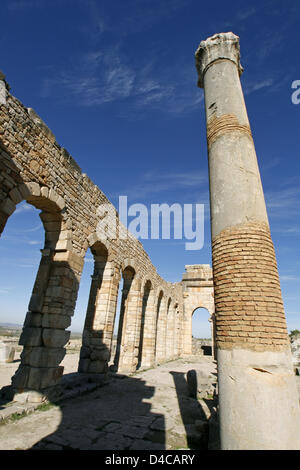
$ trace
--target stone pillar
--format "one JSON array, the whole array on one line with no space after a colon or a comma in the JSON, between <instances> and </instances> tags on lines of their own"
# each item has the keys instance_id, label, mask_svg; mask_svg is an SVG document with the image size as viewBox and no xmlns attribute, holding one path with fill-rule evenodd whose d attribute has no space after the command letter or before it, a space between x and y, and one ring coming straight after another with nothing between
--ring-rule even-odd
<instances>
[{"instance_id":1,"label":"stone pillar","mask_svg":"<svg viewBox=\"0 0 300 470\"><path fill-rule=\"evenodd\" d=\"M144 324L143 339L141 359L141 368L150 367L154 367L155 361L155 344L156 322L156 312L154 291L152 287L150 294L148 298L145 313Z\"/></svg>"},{"instance_id":2,"label":"stone pillar","mask_svg":"<svg viewBox=\"0 0 300 470\"><path fill-rule=\"evenodd\" d=\"M141 289L140 280L135 277L132 282L129 289L124 310L122 331L120 349L120 355L118 363L118 371L120 372L133 373L136 369L138 363L139 343L140 332L136 326L140 323L142 306L141 308ZM125 285L125 278L124 283Z\"/></svg>"},{"instance_id":3,"label":"stone pillar","mask_svg":"<svg viewBox=\"0 0 300 470\"><path fill-rule=\"evenodd\" d=\"M42 251L42 257L33 291L23 329L20 337L19 344L24 346L21 356L21 364L12 379L12 387L15 393L19 393L28 390L45 391L57 384L63 373L63 367L59 365L64 357L66 351L64 347L69 340L70 332L65 330L70 326L75 306L80 278L84 260L71 250L63 250L59 251L46 249Z\"/></svg>"},{"instance_id":4,"label":"stone pillar","mask_svg":"<svg viewBox=\"0 0 300 470\"><path fill-rule=\"evenodd\" d=\"M193 312L189 311L186 311L186 309L184 309L183 320L183 326L181 329L181 334L183 338L182 345L182 353L185 357L186 356L192 355L192 322Z\"/></svg>"},{"instance_id":5,"label":"stone pillar","mask_svg":"<svg viewBox=\"0 0 300 470\"><path fill-rule=\"evenodd\" d=\"M99 256L94 256L95 262L94 272L92 278L89 300L83 335L83 340L78 371L82 373L106 373L108 369L108 363L110 356L112 342L114 318L116 313L118 292L120 277L120 271L112 265L114 264Z\"/></svg>"},{"instance_id":6,"label":"stone pillar","mask_svg":"<svg viewBox=\"0 0 300 470\"><path fill-rule=\"evenodd\" d=\"M174 354L175 358L179 357L179 348L180 330L180 319L179 315L178 306L176 306L175 309L175 322L174 320L175 325L174 342Z\"/></svg>"},{"instance_id":7,"label":"stone pillar","mask_svg":"<svg viewBox=\"0 0 300 470\"><path fill-rule=\"evenodd\" d=\"M174 308L171 304L168 306L167 313L167 318L166 339L166 345L165 360L169 360L173 359L174 351L173 340L174 342Z\"/></svg>"},{"instance_id":8,"label":"stone pillar","mask_svg":"<svg viewBox=\"0 0 300 470\"><path fill-rule=\"evenodd\" d=\"M128 372L132 367L128 367L129 361L131 365L133 355L135 355L135 328L136 314L139 298L139 294L140 286L136 288L137 285L135 277L135 272L129 268L126 268L122 273L124 282L123 283L122 296L121 300L119 321L117 337L116 351L114 359L114 368L119 371ZM128 360L128 356L130 356L131 360Z\"/></svg>"},{"instance_id":9,"label":"stone pillar","mask_svg":"<svg viewBox=\"0 0 300 470\"><path fill-rule=\"evenodd\" d=\"M166 357L166 338L167 316L167 302L165 298L166 297L162 297L161 302L159 306L157 323L156 332L156 364L160 364L164 362Z\"/></svg>"},{"instance_id":10,"label":"stone pillar","mask_svg":"<svg viewBox=\"0 0 300 470\"><path fill-rule=\"evenodd\" d=\"M196 54L196 63L199 75L198 85L204 88L206 113L210 188L212 247L216 316L216 334L218 367L221 449L300 449L300 420L299 405L292 365L290 348L275 255L269 227L259 170L239 77L242 71L239 59L239 38L232 33L221 33L201 42Z\"/></svg>"}]
</instances>

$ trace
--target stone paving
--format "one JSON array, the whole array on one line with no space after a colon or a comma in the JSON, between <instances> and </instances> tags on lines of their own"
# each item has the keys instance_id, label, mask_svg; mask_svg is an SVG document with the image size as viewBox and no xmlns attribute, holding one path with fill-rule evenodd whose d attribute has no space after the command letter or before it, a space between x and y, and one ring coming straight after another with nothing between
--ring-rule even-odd
<instances>
[{"instance_id":1,"label":"stone paving","mask_svg":"<svg viewBox=\"0 0 300 470\"><path fill-rule=\"evenodd\" d=\"M130 376L111 374L109 382L89 393L56 404L44 405L29 415L0 425L0 450L30 449L69 450L73 449L122 450L181 449L185 448L198 449L207 449L208 444L207 419L210 415L212 406L215 404L212 399L201 400L190 397L185 375L189 369L201 370L207 374L215 372L216 366L211 356L192 356L163 364L157 368L142 371Z\"/></svg>"}]
</instances>

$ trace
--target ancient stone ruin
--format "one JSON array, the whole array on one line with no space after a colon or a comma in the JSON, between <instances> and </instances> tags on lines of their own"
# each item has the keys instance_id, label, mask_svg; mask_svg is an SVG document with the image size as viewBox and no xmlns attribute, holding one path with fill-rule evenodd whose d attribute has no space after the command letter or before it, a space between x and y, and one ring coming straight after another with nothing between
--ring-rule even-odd
<instances>
[{"instance_id":1,"label":"ancient stone ruin","mask_svg":"<svg viewBox=\"0 0 300 470\"><path fill-rule=\"evenodd\" d=\"M192 353L192 315L196 308L205 307L210 314L214 356L218 363L218 380L221 445L223 449L299 448L300 430L299 407L277 268L254 146L239 77L241 72L238 37L231 33L221 33L201 42L196 54L196 62L199 75L199 86L204 88L207 125L207 141L209 154L213 267L198 264L187 266L181 283L170 283L160 277L140 242L131 235L119 220L116 210L101 190L82 171L66 150L57 143L55 137L35 111L26 107L11 94L4 76L0 76L0 152L1 158L0 233L21 200L38 208L45 231L45 242L20 341L23 348L20 365L12 380L13 396L34 390L47 395L59 382L63 373L62 361L70 334L69 328L74 311L86 250L90 248L94 258L94 270L91 282L78 371L85 374L106 374L110 358L120 279L124 280L114 366L116 371L132 373L138 368L151 367L169 360ZM118 238L110 233L116 219ZM105 223L100 210L102 205L106 211Z\"/></svg>"}]
</instances>

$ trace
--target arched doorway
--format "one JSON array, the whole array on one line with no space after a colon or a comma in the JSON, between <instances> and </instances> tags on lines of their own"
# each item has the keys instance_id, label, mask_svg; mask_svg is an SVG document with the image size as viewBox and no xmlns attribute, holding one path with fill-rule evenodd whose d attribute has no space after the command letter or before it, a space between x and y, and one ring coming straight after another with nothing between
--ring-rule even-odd
<instances>
[{"instance_id":1,"label":"arched doorway","mask_svg":"<svg viewBox=\"0 0 300 470\"><path fill-rule=\"evenodd\" d=\"M25 391L35 390L37 391L46 390L57 384L60 379L64 369L60 364L65 356L65 346L70 336L70 331L65 330L70 326L75 305L82 266L80 257L72 249L72 232L70 228L70 221L66 217L66 213L62 210L65 206L64 200L53 191L45 187L41 187L36 183L21 184L16 190L18 197L18 204L12 212L16 216L20 208L32 206L41 211L39 215L44 228L45 240L41 250L41 257L27 311L25 320L18 344L24 346L21 356L21 363L12 378L12 391L17 393ZM2 216L3 228L10 219Z\"/></svg>"},{"instance_id":2,"label":"arched doorway","mask_svg":"<svg viewBox=\"0 0 300 470\"><path fill-rule=\"evenodd\" d=\"M211 316L209 312L206 308L201 307L197 307L192 314L192 354L198 355L196 354L212 355L212 323Z\"/></svg>"},{"instance_id":3,"label":"arched doorway","mask_svg":"<svg viewBox=\"0 0 300 470\"><path fill-rule=\"evenodd\" d=\"M39 212L34 206L24 201L17 206L15 211L7 220L0 242L0 282L1 304L0 309L1 313L0 322L0 347L3 351L2 356L0 380L0 388L10 385L12 377L20 365L23 346L18 344L24 323L41 258L41 251L44 247L45 232L42 222L39 217Z\"/></svg>"}]
</instances>

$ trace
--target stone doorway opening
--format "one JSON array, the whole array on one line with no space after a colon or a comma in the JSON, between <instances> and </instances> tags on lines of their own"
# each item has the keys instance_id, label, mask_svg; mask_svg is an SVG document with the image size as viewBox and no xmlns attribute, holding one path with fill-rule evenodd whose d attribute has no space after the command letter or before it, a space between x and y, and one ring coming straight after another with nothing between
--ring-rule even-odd
<instances>
[{"instance_id":1,"label":"stone doorway opening","mask_svg":"<svg viewBox=\"0 0 300 470\"><path fill-rule=\"evenodd\" d=\"M44 246L45 231L42 222L39 217L39 211L32 205L23 200L17 207L14 213L7 220L0 242L0 255L1 259L0 272L1 313L0 318L0 389L11 384L11 379L20 365L23 346L19 342L33 288L36 278L42 250ZM20 233L20 225L22 225L22 230Z\"/></svg>"},{"instance_id":2,"label":"stone doorway opening","mask_svg":"<svg viewBox=\"0 0 300 470\"><path fill-rule=\"evenodd\" d=\"M211 316L209 312L206 308L201 307L197 307L192 314L192 354L197 355L212 355L212 335Z\"/></svg>"}]
</instances>

